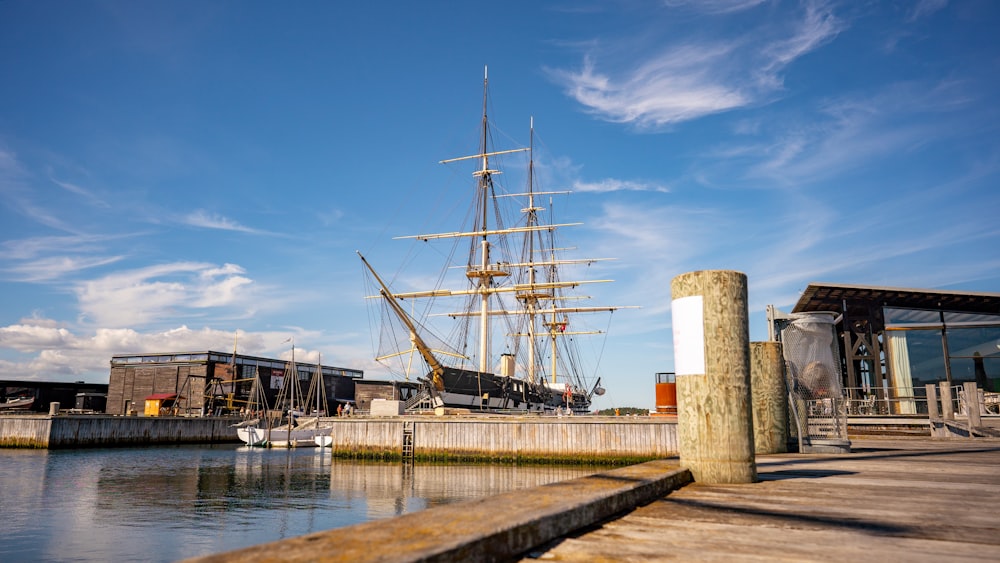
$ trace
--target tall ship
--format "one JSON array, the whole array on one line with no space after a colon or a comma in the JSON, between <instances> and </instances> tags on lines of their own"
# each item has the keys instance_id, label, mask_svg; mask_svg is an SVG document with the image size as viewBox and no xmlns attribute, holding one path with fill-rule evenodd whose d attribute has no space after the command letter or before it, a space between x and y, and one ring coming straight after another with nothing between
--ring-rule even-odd
<instances>
[{"instance_id":1,"label":"tall ship","mask_svg":"<svg viewBox=\"0 0 1000 563\"><path fill-rule=\"evenodd\" d=\"M589 414L593 397L605 393L597 372L586 373L579 346L584 337L606 334L606 330L579 329L575 320L582 315L609 314L623 306L586 306L589 297L578 293L583 285L613 281L566 278L603 258L571 258L574 248L559 246L559 231L581 223L555 223L552 198L569 191L541 191L535 186L534 127L532 118L527 147L496 149L487 109L489 105L488 75L484 73L481 130L478 153L440 161L444 164L472 165L471 206L461 230L399 237L440 246L436 254L442 261L435 286L421 291L396 291L360 252L372 301L378 305L379 362L408 377L418 361L427 370L415 378L422 384L419 391L406 405L460 408L476 411ZM510 192L500 180L505 159L520 156L525 188ZM449 334L440 337L431 327L439 329L441 320L447 321Z\"/></svg>"}]
</instances>

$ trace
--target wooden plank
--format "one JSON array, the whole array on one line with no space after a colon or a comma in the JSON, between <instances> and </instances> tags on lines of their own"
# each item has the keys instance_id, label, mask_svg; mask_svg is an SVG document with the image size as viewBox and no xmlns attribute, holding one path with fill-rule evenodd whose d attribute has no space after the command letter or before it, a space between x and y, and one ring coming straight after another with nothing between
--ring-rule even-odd
<instances>
[{"instance_id":1,"label":"wooden plank","mask_svg":"<svg viewBox=\"0 0 1000 563\"><path fill-rule=\"evenodd\" d=\"M995 515L1000 496L1000 440L941 441L927 440L859 440L852 454L832 456L792 454L757 457L759 484L691 484L582 535L573 535L533 553L529 560L558 561L653 561L658 560L739 561L979 561L1000 559L1000 524Z\"/></svg>"}]
</instances>

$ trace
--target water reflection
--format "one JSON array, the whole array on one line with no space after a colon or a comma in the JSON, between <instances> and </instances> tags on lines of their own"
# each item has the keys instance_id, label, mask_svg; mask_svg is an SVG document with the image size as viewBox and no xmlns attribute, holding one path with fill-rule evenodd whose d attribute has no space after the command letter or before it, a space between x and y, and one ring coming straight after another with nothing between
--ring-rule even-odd
<instances>
[{"instance_id":1,"label":"water reflection","mask_svg":"<svg viewBox=\"0 0 1000 563\"><path fill-rule=\"evenodd\" d=\"M406 513L429 507L573 478L597 471L591 468L496 465L413 465L335 460L319 449L273 450L238 448L231 446L182 446L170 447L62 451L0 450L0 511L5 521L4 541L0 543L0 561L66 561L123 560L168 561L242 547Z\"/></svg>"}]
</instances>

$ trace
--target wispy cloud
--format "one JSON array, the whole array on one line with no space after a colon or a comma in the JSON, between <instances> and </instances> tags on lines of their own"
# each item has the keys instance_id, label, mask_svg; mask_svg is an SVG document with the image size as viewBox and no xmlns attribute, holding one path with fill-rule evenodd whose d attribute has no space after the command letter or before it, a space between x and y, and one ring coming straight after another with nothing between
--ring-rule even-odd
<instances>
[{"instance_id":1,"label":"wispy cloud","mask_svg":"<svg viewBox=\"0 0 1000 563\"><path fill-rule=\"evenodd\" d=\"M110 254L106 251L105 244L114 240L131 237L135 233L124 233L119 235L77 235L47 236L7 240L0 243L0 279L21 282L47 282L64 280L71 274L117 262L125 258L123 254Z\"/></svg>"},{"instance_id":2,"label":"wispy cloud","mask_svg":"<svg viewBox=\"0 0 1000 563\"><path fill-rule=\"evenodd\" d=\"M90 191L73 183L60 181L54 178L49 179L58 186L69 192L79 196L93 206L107 209L111 207L108 203L99 198Z\"/></svg>"},{"instance_id":3,"label":"wispy cloud","mask_svg":"<svg viewBox=\"0 0 1000 563\"><path fill-rule=\"evenodd\" d=\"M599 51L602 42L594 43L584 57L582 67L577 70L548 69L550 76L565 87L566 93L600 118L615 122L630 123L642 128L655 128L764 102L784 84L781 74L788 65L836 37L844 25L825 3L807 2L801 14L790 23L782 22L762 24L740 38L709 40L683 37L671 42L649 56L643 54L644 47L637 42L629 56L606 65L620 70L604 72L598 70L598 61L606 54ZM718 2L715 7L742 11L755 7L753 2ZM622 60L638 60L630 65Z\"/></svg>"},{"instance_id":4,"label":"wispy cloud","mask_svg":"<svg viewBox=\"0 0 1000 563\"><path fill-rule=\"evenodd\" d=\"M911 22L918 20L931 15L945 8L948 4L948 0L918 0L912 4L912 8L908 17L908 21Z\"/></svg>"},{"instance_id":5,"label":"wispy cloud","mask_svg":"<svg viewBox=\"0 0 1000 563\"><path fill-rule=\"evenodd\" d=\"M120 261L124 256L90 257L54 256L13 265L8 268L9 280L23 282L42 282L63 279L69 274L84 270L114 263Z\"/></svg>"},{"instance_id":6,"label":"wispy cloud","mask_svg":"<svg viewBox=\"0 0 1000 563\"><path fill-rule=\"evenodd\" d=\"M578 181L573 184L573 191L578 192L584 192L603 193L621 191L646 191L666 193L670 190L664 186L654 183L641 182L615 179L606 179L596 182L588 182Z\"/></svg>"},{"instance_id":7,"label":"wispy cloud","mask_svg":"<svg viewBox=\"0 0 1000 563\"><path fill-rule=\"evenodd\" d=\"M753 8L769 0L664 0L664 5L671 8L687 8L701 13L718 15L738 12Z\"/></svg>"},{"instance_id":8,"label":"wispy cloud","mask_svg":"<svg viewBox=\"0 0 1000 563\"><path fill-rule=\"evenodd\" d=\"M197 209L183 217L183 222L188 225L201 228L214 229L257 234L264 232L253 228L242 225L236 221L219 214L207 211L203 209Z\"/></svg>"}]
</instances>

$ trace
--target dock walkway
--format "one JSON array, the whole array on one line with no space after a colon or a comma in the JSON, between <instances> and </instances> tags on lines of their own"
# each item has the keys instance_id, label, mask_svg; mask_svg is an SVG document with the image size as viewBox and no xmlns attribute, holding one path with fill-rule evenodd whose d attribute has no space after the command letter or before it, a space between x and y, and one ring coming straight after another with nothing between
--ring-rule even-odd
<instances>
[{"instance_id":1,"label":"dock walkway","mask_svg":"<svg viewBox=\"0 0 1000 563\"><path fill-rule=\"evenodd\" d=\"M996 439L855 439L851 455L790 454L757 456L759 483L740 485L706 485L690 482L690 473L676 466L676 459L649 462L533 489L432 508L387 520L382 520L194 559L202 563L231 563L239 561L524 561L879 561L1000 561L1000 440Z\"/></svg>"},{"instance_id":2,"label":"dock walkway","mask_svg":"<svg viewBox=\"0 0 1000 563\"><path fill-rule=\"evenodd\" d=\"M744 485L705 485L693 483L582 533L562 538L534 552L523 561L882 561L1000 561L1000 439L938 440L926 439L854 439L851 455L779 455L757 456L759 483Z\"/></svg>"}]
</instances>

